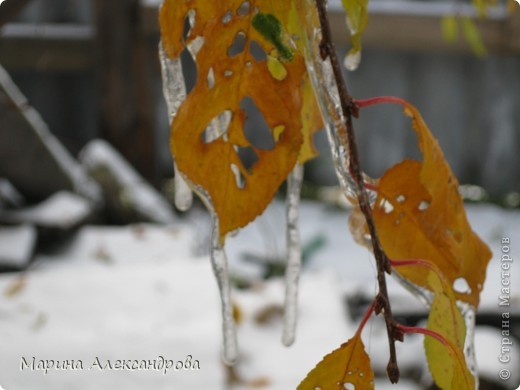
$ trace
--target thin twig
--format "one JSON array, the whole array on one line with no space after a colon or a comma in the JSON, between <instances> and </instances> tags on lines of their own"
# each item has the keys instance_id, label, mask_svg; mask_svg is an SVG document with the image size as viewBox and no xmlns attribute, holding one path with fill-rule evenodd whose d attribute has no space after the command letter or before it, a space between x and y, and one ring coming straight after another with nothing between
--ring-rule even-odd
<instances>
[{"instance_id":1,"label":"thin twig","mask_svg":"<svg viewBox=\"0 0 520 390\"><path fill-rule=\"evenodd\" d=\"M399 371L397 363L395 345L396 340L402 341L402 333L396 326L392 313L387 289L385 272L390 274L391 270L390 265L379 241L377 234L367 193L365 189L356 141L352 118L358 116L358 109L349 93L342 75L341 67L332 41L325 0L316 0L322 35L322 40L320 44L320 53L323 60L329 58L331 63L341 103L341 107L346 123L346 127L337 129L340 141L348 152L349 170L356 185L355 191L361 211L364 215L371 237L372 245L377 267L377 277L379 288L376 306L376 313L383 312L387 329L389 343L390 357L387 369L388 377L393 384L399 380Z\"/></svg>"}]
</instances>

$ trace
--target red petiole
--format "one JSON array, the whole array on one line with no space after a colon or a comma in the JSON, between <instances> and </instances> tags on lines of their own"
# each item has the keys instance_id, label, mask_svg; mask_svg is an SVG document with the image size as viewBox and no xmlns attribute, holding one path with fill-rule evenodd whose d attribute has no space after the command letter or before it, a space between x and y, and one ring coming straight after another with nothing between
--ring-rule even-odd
<instances>
[{"instance_id":1,"label":"red petiole","mask_svg":"<svg viewBox=\"0 0 520 390\"><path fill-rule=\"evenodd\" d=\"M410 327L399 324L396 324L396 326L401 332L405 334L412 333L416 333L426 335L436 339L437 341L441 342L441 343L446 346L450 346L449 345L445 338L440 334L434 331L428 329L417 327Z\"/></svg>"},{"instance_id":2,"label":"red petiole","mask_svg":"<svg viewBox=\"0 0 520 390\"><path fill-rule=\"evenodd\" d=\"M400 104L404 106L408 104L404 99L398 97L390 96L379 96L381 97L377 97L366 99L355 99L354 102L358 108L362 108L378 104L387 103L393 103Z\"/></svg>"}]
</instances>

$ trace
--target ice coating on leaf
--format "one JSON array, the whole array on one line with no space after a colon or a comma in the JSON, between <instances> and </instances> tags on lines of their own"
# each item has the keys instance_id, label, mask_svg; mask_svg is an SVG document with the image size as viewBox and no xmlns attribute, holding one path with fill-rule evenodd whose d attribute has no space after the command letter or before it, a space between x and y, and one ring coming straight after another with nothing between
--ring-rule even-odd
<instances>
[{"instance_id":1,"label":"ice coating on leaf","mask_svg":"<svg viewBox=\"0 0 520 390\"><path fill-rule=\"evenodd\" d=\"M174 162L174 202L177 209L182 211L186 211L190 209L192 205L193 201L193 193Z\"/></svg>"},{"instance_id":2,"label":"ice coating on leaf","mask_svg":"<svg viewBox=\"0 0 520 390\"><path fill-rule=\"evenodd\" d=\"M348 141L339 138L342 134L346 134L345 125L345 119L341 107L339 94L330 59L322 60L320 55L321 31L318 27L319 23L315 5L311 0L304 0L305 6L301 7L306 11L300 13L301 23L305 30L302 31L303 49L307 68L323 118L331 151L332 156L339 182L346 194L354 196L356 185L349 171L348 153L343 145L348 145Z\"/></svg>"},{"instance_id":3,"label":"ice coating on leaf","mask_svg":"<svg viewBox=\"0 0 520 390\"><path fill-rule=\"evenodd\" d=\"M357 69L361 61L361 51L356 51L352 52L352 51L345 56L344 63L345 68L350 71L353 71Z\"/></svg>"},{"instance_id":4,"label":"ice coating on leaf","mask_svg":"<svg viewBox=\"0 0 520 390\"><path fill-rule=\"evenodd\" d=\"M282 336L283 345L290 346L294 342L295 338L297 318L297 307L298 285L301 268L301 258L302 254L299 227L299 207L301 187L303 180L304 167L298 163L288 178L287 187L286 212L287 224L287 265L285 277L286 289L285 297L283 338Z\"/></svg>"},{"instance_id":5,"label":"ice coating on leaf","mask_svg":"<svg viewBox=\"0 0 520 390\"><path fill-rule=\"evenodd\" d=\"M356 70L359 65L361 58L361 52L362 48L361 39L368 22L368 12L367 10L368 0L341 0L346 12L346 23L350 33L351 42L352 46L345 58L344 64L347 69L351 71Z\"/></svg>"},{"instance_id":6,"label":"ice coating on leaf","mask_svg":"<svg viewBox=\"0 0 520 390\"><path fill-rule=\"evenodd\" d=\"M468 304L460 303L459 307L463 316L466 328L466 335L464 343L464 355L466 360L466 364L470 372L475 379L475 388L478 389L479 387L479 382L478 367L476 357L474 344L476 324L476 309L472 306Z\"/></svg>"},{"instance_id":7,"label":"ice coating on leaf","mask_svg":"<svg viewBox=\"0 0 520 390\"><path fill-rule=\"evenodd\" d=\"M163 89L163 94L166 101L168 112L169 121L171 122L181 104L186 99L186 90L180 57L175 59L171 59L166 56L162 43L159 44L159 55L161 66L161 70Z\"/></svg>"},{"instance_id":8,"label":"ice coating on leaf","mask_svg":"<svg viewBox=\"0 0 520 390\"><path fill-rule=\"evenodd\" d=\"M233 364L236 362L238 355L236 329L233 314L233 306L231 300L231 287L226 253L220 240L218 217L212 211L212 226L211 251L210 255L214 273L217 280L218 287L220 294L221 302L223 334L223 343L224 349L223 356L226 364Z\"/></svg>"},{"instance_id":9,"label":"ice coating on leaf","mask_svg":"<svg viewBox=\"0 0 520 390\"><path fill-rule=\"evenodd\" d=\"M393 259L406 259L417 258L427 260L437 265L451 287L460 278L464 278L469 288L466 292L453 291L457 300L478 306L487 265L491 258L491 253L488 247L472 230L467 218L463 202L458 191L458 182L445 159L438 143L429 130L416 108L406 102L402 102L405 106L405 112L412 117L413 127L419 138L419 147L423 156L422 162L406 160L389 169L380 180L378 187L378 198L373 209L374 219L380 241L387 255ZM417 285L428 288L427 269L416 268L398 270L406 278ZM388 213L383 206L387 203L391 203L394 210ZM400 203L396 200L403 195L406 200Z\"/></svg>"},{"instance_id":10,"label":"ice coating on leaf","mask_svg":"<svg viewBox=\"0 0 520 390\"><path fill-rule=\"evenodd\" d=\"M163 93L167 107L170 124L179 107L186 97L186 88L182 70L182 66L180 58L172 60L167 57L165 53L161 42L159 45L159 54L161 66L161 72L163 84ZM191 190L179 171L174 161L174 179L175 205L179 210L184 211L188 210L191 206L193 201L193 195Z\"/></svg>"},{"instance_id":11,"label":"ice coating on leaf","mask_svg":"<svg viewBox=\"0 0 520 390\"><path fill-rule=\"evenodd\" d=\"M247 12L240 8L244 1L212 2L197 0L183 1L165 0L161 9L161 31L166 53L170 58L177 58L186 47L195 59L197 67L197 81L176 114L172 124L171 149L180 170L193 186L200 186L210 195L212 205L219 217L221 242L229 232L246 225L260 215L270 202L279 187L293 168L298 159L303 140L302 128L303 90L302 80L305 74L304 58L292 45L292 37L297 31L291 17L295 2L251 1ZM271 149L258 148L245 134L246 113L240 106L246 97L251 99L264 118L276 142ZM272 72L267 61L255 57L253 47L258 47L270 57L275 57L287 74ZM258 158L253 167L246 167L237 152L238 148L252 148ZM243 38L243 49L230 53L238 36ZM188 16L191 27L186 35L181 27ZM223 113L231 113L230 121L224 120Z\"/></svg>"}]
</instances>

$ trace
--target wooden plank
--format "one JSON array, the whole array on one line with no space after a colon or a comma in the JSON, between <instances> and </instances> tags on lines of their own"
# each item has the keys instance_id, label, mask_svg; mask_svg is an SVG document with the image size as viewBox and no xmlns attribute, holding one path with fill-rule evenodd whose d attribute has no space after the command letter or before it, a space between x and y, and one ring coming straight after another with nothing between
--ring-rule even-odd
<instances>
[{"instance_id":1,"label":"wooden plank","mask_svg":"<svg viewBox=\"0 0 520 390\"><path fill-rule=\"evenodd\" d=\"M441 30L441 16L457 11L457 15L467 17L475 21L480 30L483 41L489 52L520 54L520 28L519 11L509 16L504 7L496 7L491 9L487 19L479 19L475 8L468 4L462 4L455 9L453 2L428 2L393 0L391 1L374 1L369 4L369 23L363 38L363 45L367 48L383 48L393 50L460 52L470 54L471 50L467 43L462 39L456 44L447 43L443 38ZM337 46L349 46L349 35L346 27L345 16L339 0L331 0L329 5L331 26L333 38ZM159 1L153 0L148 0L142 4L142 19L141 28L146 35L158 34L158 27L157 14Z\"/></svg>"},{"instance_id":2,"label":"wooden plank","mask_svg":"<svg viewBox=\"0 0 520 390\"><path fill-rule=\"evenodd\" d=\"M94 51L94 29L90 26L83 26L68 24L53 25L47 24L16 23L5 25L0 34L0 63L7 69L39 71L81 72L92 69L94 65L93 57Z\"/></svg>"},{"instance_id":3,"label":"wooden plank","mask_svg":"<svg viewBox=\"0 0 520 390\"><path fill-rule=\"evenodd\" d=\"M31 0L4 0L0 1L1 5L0 10L0 29L4 25L12 20Z\"/></svg>"},{"instance_id":4,"label":"wooden plank","mask_svg":"<svg viewBox=\"0 0 520 390\"><path fill-rule=\"evenodd\" d=\"M8 24L0 32L0 62L8 69L81 72L90 69L94 66L93 28L89 26L65 25L50 25ZM393 50L428 51L440 51L470 53L470 48L462 38L456 45L445 42L442 37L440 22L442 15L453 11L453 4L444 2L408 2L390 1L370 3L370 21L362 42L366 48L383 48ZM458 11L459 15L469 17L475 20L481 32L484 43L490 52L516 54L520 53L520 11L508 16L503 8L495 8L490 14L489 19L479 20L473 7L464 4ZM158 40L158 7L160 1L147 0L139 6L137 21L139 35ZM338 1L331 1L330 7L333 38L338 46L349 46L344 14Z\"/></svg>"},{"instance_id":5,"label":"wooden plank","mask_svg":"<svg viewBox=\"0 0 520 390\"><path fill-rule=\"evenodd\" d=\"M155 136L154 132L153 105L150 88L152 84L148 64L147 42L139 30L141 15L138 0L120 0L116 1L94 0L96 23L96 67L99 83L101 130L102 137L109 141L145 178L153 180L156 176L154 146Z\"/></svg>"}]
</instances>

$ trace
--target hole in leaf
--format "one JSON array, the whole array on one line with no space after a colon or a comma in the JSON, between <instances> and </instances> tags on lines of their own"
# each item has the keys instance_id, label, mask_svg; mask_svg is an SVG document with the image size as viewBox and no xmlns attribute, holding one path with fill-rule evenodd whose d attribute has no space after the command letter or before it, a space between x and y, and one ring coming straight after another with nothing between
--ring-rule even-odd
<instances>
[{"instance_id":1,"label":"hole in leaf","mask_svg":"<svg viewBox=\"0 0 520 390\"><path fill-rule=\"evenodd\" d=\"M248 15L251 11L250 1L244 1L239 7L237 10L237 13L239 16L243 16Z\"/></svg>"},{"instance_id":2,"label":"hole in leaf","mask_svg":"<svg viewBox=\"0 0 520 390\"><path fill-rule=\"evenodd\" d=\"M201 134L201 138L202 142L208 144L216 140L221 137L226 141L227 139L227 130L229 126L232 115L232 111L226 110L221 113L211 120L207 127Z\"/></svg>"},{"instance_id":3,"label":"hole in leaf","mask_svg":"<svg viewBox=\"0 0 520 390\"><path fill-rule=\"evenodd\" d=\"M195 27L196 15L196 10L194 9L190 9L187 14L184 21L183 36L183 41L185 42L190 34L191 28Z\"/></svg>"},{"instance_id":4,"label":"hole in leaf","mask_svg":"<svg viewBox=\"0 0 520 390\"><path fill-rule=\"evenodd\" d=\"M232 76L233 76L233 71L229 70L225 70L224 73L224 77L228 78Z\"/></svg>"},{"instance_id":5,"label":"hole in leaf","mask_svg":"<svg viewBox=\"0 0 520 390\"><path fill-rule=\"evenodd\" d=\"M246 183L245 178L237 165L233 164L230 164L231 171L232 171L235 177L236 186L240 189L244 189Z\"/></svg>"},{"instance_id":6,"label":"hole in leaf","mask_svg":"<svg viewBox=\"0 0 520 390\"><path fill-rule=\"evenodd\" d=\"M387 200L386 199L382 199L379 208L384 211L385 214L389 214L393 212L394 208L392 204Z\"/></svg>"},{"instance_id":7,"label":"hole in leaf","mask_svg":"<svg viewBox=\"0 0 520 390\"><path fill-rule=\"evenodd\" d=\"M467 294L471 293L471 289L466 279L461 277L461 278L456 279L453 284L453 290L457 292L463 294Z\"/></svg>"},{"instance_id":8,"label":"hole in leaf","mask_svg":"<svg viewBox=\"0 0 520 390\"><path fill-rule=\"evenodd\" d=\"M424 200L419 203L418 208L419 211L423 211L429 208L430 204L431 203L425 200Z\"/></svg>"},{"instance_id":9,"label":"hole in leaf","mask_svg":"<svg viewBox=\"0 0 520 390\"><path fill-rule=\"evenodd\" d=\"M402 195L398 195L396 198L397 203L401 203L400 204L404 203L405 199L406 201L406 196L405 196L401 194Z\"/></svg>"},{"instance_id":10,"label":"hole in leaf","mask_svg":"<svg viewBox=\"0 0 520 390\"><path fill-rule=\"evenodd\" d=\"M228 10L224 15L221 20L224 25L229 23L232 20L233 14L231 10Z\"/></svg>"},{"instance_id":11,"label":"hole in leaf","mask_svg":"<svg viewBox=\"0 0 520 390\"><path fill-rule=\"evenodd\" d=\"M246 43L246 35L243 31L239 31L235 36L235 37L232 44L231 45L228 49L227 53L229 57L233 57L243 52L244 52Z\"/></svg>"},{"instance_id":12,"label":"hole in leaf","mask_svg":"<svg viewBox=\"0 0 520 390\"><path fill-rule=\"evenodd\" d=\"M343 389L350 390L354 390L356 389L355 385L349 382L345 382L343 387L345 388Z\"/></svg>"},{"instance_id":13,"label":"hole in leaf","mask_svg":"<svg viewBox=\"0 0 520 390\"><path fill-rule=\"evenodd\" d=\"M207 79L208 86L211 90L215 85L215 82L214 71L212 67L211 66L208 72Z\"/></svg>"},{"instance_id":14,"label":"hole in leaf","mask_svg":"<svg viewBox=\"0 0 520 390\"><path fill-rule=\"evenodd\" d=\"M251 55L258 63L267 59L267 54L260 44L254 40L250 42L249 49Z\"/></svg>"},{"instance_id":15,"label":"hole in leaf","mask_svg":"<svg viewBox=\"0 0 520 390\"><path fill-rule=\"evenodd\" d=\"M252 146L258 149L271 150L274 148L276 143L270 128L263 115L258 109L251 98L245 96L240 103L240 108L246 113L247 117L244 123L244 132L246 139L250 142Z\"/></svg>"},{"instance_id":16,"label":"hole in leaf","mask_svg":"<svg viewBox=\"0 0 520 390\"><path fill-rule=\"evenodd\" d=\"M188 93L192 90L195 85L197 81L197 66L191 54L187 48L181 52L181 59L183 74L185 82L186 89L186 93Z\"/></svg>"},{"instance_id":17,"label":"hole in leaf","mask_svg":"<svg viewBox=\"0 0 520 390\"><path fill-rule=\"evenodd\" d=\"M235 150L236 150L241 162L243 166L248 172L249 173L251 173L252 169L256 162L258 162L259 158L257 154L253 148L251 147L245 147L235 146Z\"/></svg>"}]
</instances>

